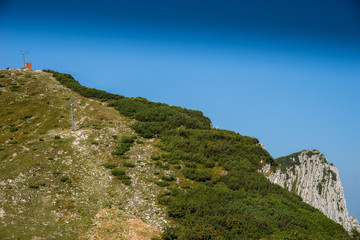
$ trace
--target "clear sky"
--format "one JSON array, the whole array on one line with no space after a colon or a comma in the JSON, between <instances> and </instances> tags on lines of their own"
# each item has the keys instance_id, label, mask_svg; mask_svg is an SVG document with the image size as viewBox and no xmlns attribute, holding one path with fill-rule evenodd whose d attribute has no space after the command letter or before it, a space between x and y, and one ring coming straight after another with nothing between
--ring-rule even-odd
<instances>
[{"instance_id":1,"label":"clear sky","mask_svg":"<svg viewBox=\"0 0 360 240\"><path fill-rule=\"evenodd\" d=\"M203 111L212 121L214 126L258 138L274 158L309 148L316 148L338 167L343 184L350 214L360 219L360 175L360 125L360 3L356 0L233 0L214 1L184 0L79 1L73 0L47 1L0 0L0 69L22 67L21 49L28 49L27 61L33 63L33 69L50 69L71 74L84 85L128 96L140 96L151 100Z\"/></svg>"}]
</instances>

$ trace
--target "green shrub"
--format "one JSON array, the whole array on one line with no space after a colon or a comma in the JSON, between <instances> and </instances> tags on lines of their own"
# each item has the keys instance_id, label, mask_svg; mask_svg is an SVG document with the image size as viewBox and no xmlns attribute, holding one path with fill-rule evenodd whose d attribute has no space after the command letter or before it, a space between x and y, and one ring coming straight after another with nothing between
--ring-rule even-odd
<instances>
[{"instance_id":1,"label":"green shrub","mask_svg":"<svg viewBox=\"0 0 360 240\"><path fill-rule=\"evenodd\" d=\"M111 171L112 175L117 176L125 175L125 171L118 169L114 169Z\"/></svg>"},{"instance_id":2,"label":"green shrub","mask_svg":"<svg viewBox=\"0 0 360 240\"><path fill-rule=\"evenodd\" d=\"M187 168L183 169L183 175L187 178L192 179L190 180L202 181L200 182L206 181L211 179L211 173L210 173L206 170L200 169Z\"/></svg>"},{"instance_id":3,"label":"green shrub","mask_svg":"<svg viewBox=\"0 0 360 240\"><path fill-rule=\"evenodd\" d=\"M134 168L135 166L135 164L128 162L123 162L123 166L125 167Z\"/></svg>"},{"instance_id":4,"label":"green shrub","mask_svg":"<svg viewBox=\"0 0 360 240\"><path fill-rule=\"evenodd\" d=\"M110 153L113 155L119 156L123 154L124 152L117 150L113 151Z\"/></svg>"},{"instance_id":5,"label":"green shrub","mask_svg":"<svg viewBox=\"0 0 360 240\"><path fill-rule=\"evenodd\" d=\"M61 137L57 135L55 135L54 139L60 139Z\"/></svg>"},{"instance_id":6,"label":"green shrub","mask_svg":"<svg viewBox=\"0 0 360 240\"><path fill-rule=\"evenodd\" d=\"M188 168L197 168L196 164L192 162L185 162L184 165Z\"/></svg>"},{"instance_id":7,"label":"green shrub","mask_svg":"<svg viewBox=\"0 0 360 240\"><path fill-rule=\"evenodd\" d=\"M39 187L39 185L35 185L31 184L30 183L29 188L38 189Z\"/></svg>"},{"instance_id":8,"label":"green shrub","mask_svg":"<svg viewBox=\"0 0 360 240\"><path fill-rule=\"evenodd\" d=\"M0 74L0 78L5 78L5 75L4 74ZM5 85L0 84L0 87L4 87Z\"/></svg>"},{"instance_id":9,"label":"green shrub","mask_svg":"<svg viewBox=\"0 0 360 240\"><path fill-rule=\"evenodd\" d=\"M131 180L129 179L123 179L121 180L123 184L127 185L131 185Z\"/></svg>"},{"instance_id":10,"label":"green shrub","mask_svg":"<svg viewBox=\"0 0 360 240\"><path fill-rule=\"evenodd\" d=\"M204 166L208 168L213 168L215 166L215 162L212 160L207 160L204 162Z\"/></svg>"},{"instance_id":11,"label":"green shrub","mask_svg":"<svg viewBox=\"0 0 360 240\"><path fill-rule=\"evenodd\" d=\"M125 173L124 175L120 175L116 177L120 180L131 180L132 178L131 177L126 175Z\"/></svg>"},{"instance_id":12,"label":"green shrub","mask_svg":"<svg viewBox=\"0 0 360 240\"><path fill-rule=\"evenodd\" d=\"M169 170L170 169L170 165L169 164L165 164L160 161L157 161L155 162L156 166L157 166L165 170Z\"/></svg>"},{"instance_id":13,"label":"green shrub","mask_svg":"<svg viewBox=\"0 0 360 240\"><path fill-rule=\"evenodd\" d=\"M160 160L160 156L151 156L151 159L157 161L155 160Z\"/></svg>"},{"instance_id":14,"label":"green shrub","mask_svg":"<svg viewBox=\"0 0 360 240\"><path fill-rule=\"evenodd\" d=\"M163 175L162 178L162 180L167 181L174 181L175 179L175 177L173 176L167 176Z\"/></svg>"},{"instance_id":15,"label":"green shrub","mask_svg":"<svg viewBox=\"0 0 360 240\"><path fill-rule=\"evenodd\" d=\"M93 88L88 88L83 86L77 81L69 74L60 73L55 71L49 70L42 70L45 72L51 73L60 83L71 89L76 92L85 97L103 99L119 99L124 98L123 96L115 94L108 93L104 91L95 89Z\"/></svg>"},{"instance_id":16,"label":"green shrub","mask_svg":"<svg viewBox=\"0 0 360 240\"><path fill-rule=\"evenodd\" d=\"M42 138L40 138L39 141L44 141L44 139Z\"/></svg>"},{"instance_id":17,"label":"green shrub","mask_svg":"<svg viewBox=\"0 0 360 240\"><path fill-rule=\"evenodd\" d=\"M155 181L154 183L159 186L162 187L166 187L171 185L167 182L161 181Z\"/></svg>"},{"instance_id":18,"label":"green shrub","mask_svg":"<svg viewBox=\"0 0 360 240\"><path fill-rule=\"evenodd\" d=\"M18 131L18 127L16 127L12 126L11 128L10 126L10 132L13 132Z\"/></svg>"},{"instance_id":19,"label":"green shrub","mask_svg":"<svg viewBox=\"0 0 360 240\"><path fill-rule=\"evenodd\" d=\"M117 164L109 162L110 163L107 163L103 164L104 167L110 169L112 169L116 167L117 165Z\"/></svg>"},{"instance_id":20,"label":"green shrub","mask_svg":"<svg viewBox=\"0 0 360 240\"><path fill-rule=\"evenodd\" d=\"M134 143L134 142L137 137L138 136L135 135L131 136L124 136L121 138L121 142L126 144L130 144Z\"/></svg>"},{"instance_id":21,"label":"green shrub","mask_svg":"<svg viewBox=\"0 0 360 240\"><path fill-rule=\"evenodd\" d=\"M112 137L114 140L118 139L118 136L116 135L112 135Z\"/></svg>"},{"instance_id":22,"label":"green shrub","mask_svg":"<svg viewBox=\"0 0 360 240\"><path fill-rule=\"evenodd\" d=\"M22 120L24 120L32 117L34 115L29 114L28 115L24 115L21 119Z\"/></svg>"},{"instance_id":23,"label":"green shrub","mask_svg":"<svg viewBox=\"0 0 360 240\"><path fill-rule=\"evenodd\" d=\"M116 150L110 153L113 155L117 155L119 156L124 154L128 151L129 151L132 145L132 143L121 143L121 145L116 147Z\"/></svg>"},{"instance_id":24,"label":"green shrub","mask_svg":"<svg viewBox=\"0 0 360 240\"><path fill-rule=\"evenodd\" d=\"M19 85L15 84L11 84L10 89L10 90L15 92L19 90L18 89L21 87Z\"/></svg>"},{"instance_id":25,"label":"green shrub","mask_svg":"<svg viewBox=\"0 0 360 240\"><path fill-rule=\"evenodd\" d=\"M175 167L173 168L177 169L181 169L181 165L177 164L173 166Z\"/></svg>"},{"instance_id":26,"label":"green shrub","mask_svg":"<svg viewBox=\"0 0 360 240\"><path fill-rule=\"evenodd\" d=\"M143 141L138 139L137 141L136 139L136 143L139 144L143 144L144 142Z\"/></svg>"},{"instance_id":27,"label":"green shrub","mask_svg":"<svg viewBox=\"0 0 360 240\"><path fill-rule=\"evenodd\" d=\"M69 179L69 177L66 177L64 176L60 178L60 181L63 182L67 182Z\"/></svg>"}]
</instances>

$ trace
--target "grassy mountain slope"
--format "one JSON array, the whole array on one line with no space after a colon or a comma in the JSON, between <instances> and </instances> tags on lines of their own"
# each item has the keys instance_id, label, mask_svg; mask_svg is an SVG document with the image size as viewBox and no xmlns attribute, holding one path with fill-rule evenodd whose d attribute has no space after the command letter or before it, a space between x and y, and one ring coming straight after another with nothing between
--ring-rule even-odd
<instances>
[{"instance_id":1,"label":"grassy mountain slope","mask_svg":"<svg viewBox=\"0 0 360 240\"><path fill-rule=\"evenodd\" d=\"M111 153L120 144L122 136L131 136L135 133L129 126L133 121L125 117L120 116L118 112L105 106L101 102L83 97L62 86L47 73L12 70L4 73L5 77L1 79L1 131L0 137L1 149L0 207L4 213L0 225L0 238L15 236L23 239L35 236L60 239L70 239L86 233L101 209L124 209L131 215L141 216L153 228L157 230L166 222L164 213L156 204L156 196L161 189L152 183L154 168L151 164L150 156L160 152L154 146L155 140L142 139L140 136L126 156L130 159L124 159ZM130 186L113 177L109 169L101 165L109 162L114 163L132 177ZM78 102L74 112L77 131L71 133L70 109L67 104L69 98ZM135 164L134 168L121 166L124 161Z\"/></svg>"},{"instance_id":2,"label":"grassy mountain slope","mask_svg":"<svg viewBox=\"0 0 360 240\"><path fill-rule=\"evenodd\" d=\"M345 239L348 235L341 226L330 220L317 210L302 202L299 197L271 183L257 171L265 162L275 164L272 158L258 143L257 139L244 136L230 131L211 129L209 120L200 112L148 101L142 98L129 98L82 86L69 75L51 71L47 73L21 70L1 71L1 116L0 187L0 236L4 238L37 236L60 239L82 238L99 239L108 238L141 239L145 235L149 238L160 236L159 229L166 227L160 238L167 239ZM75 114L78 131L71 133L70 113L67 104L69 98L79 102Z\"/></svg>"}]
</instances>

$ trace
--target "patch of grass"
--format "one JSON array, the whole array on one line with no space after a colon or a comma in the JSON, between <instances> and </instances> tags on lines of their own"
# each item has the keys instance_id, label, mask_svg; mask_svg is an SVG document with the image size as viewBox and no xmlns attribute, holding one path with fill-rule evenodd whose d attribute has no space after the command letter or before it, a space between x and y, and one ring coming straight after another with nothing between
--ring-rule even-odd
<instances>
[{"instance_id":1,"label":"patch of grass","mask_svg":"<svg viewBox=\"0 0 360 240\"><path fill-rule=\"evenodd\" d=\"M116 177L120 180L131 180L132 178L131 177L126 175L125 173L124 175L120 175Z\"/></svg>"},{"instance_id":2,"label":"patch of grass","mask_svg":"<svg viewBox=\"0 0 360 240\"><path fill-rule=\"evenodd\" d=\"M28 115L24 115L21 119L22 120L29 119L27 118L31 118L34 116L30 114L26 114Z\"/></svg>"},{"instance_id":3,"label":"patch of grass","mask_svg":"<svg viewBox=\"0 0 360 240\"><path fill-rule=\"evenodd\" d=\"M169 170L170 168L170 166L167 162L166 164L161 162L162 161L158 161L154 163L156 164L155 165L165 170Z\"/></svg>"},{"instance_id":4,"label":"patch of grass","mask_svg":"<svg viewBox=\"0 0 360 240\"><path fill-rule=\"evenodd\" d=\"M61 139L61 137L57 135L55 135L54 139Z\"/></svg>"},{"instance_id":5,"label":"patch of grass","mask_svg":"<svg viewBox=\"0 0 360 240\"><path fill-rule=\"evenodd\" d=\"M152 158L150 159L157 161L155 160L160 160L160 156L154 155L150 157Z\"/></svg>"},{"instance_id":6,"label":"patch of grass","mask_svg":"<svg viewBox=\"0 0 360 240\"><path fill-rule=\"evenodd\" d=\"M305 154L310 158L314 155L316 154L312 151L310 150Z\"/></svg>"},{"instance_id":7,"label":"patch of grass","mask_svg":"<svg viewBox=\"0 0 360 240\"><path fill-rule=\"evenodd\" d=\"M131 185L131 180L129 179L123 179L121 180L123 184L127 185Z\"/></svg>"},{"instance_id":8,"label":"patch of grass","mask_svg":"<svg viewBox=\"0 0 360 240\"><path fill-rule=\"evenodd\" d=\"M128 162L124 161L126 162L123 162L123 166L125 167L134 168L135 166L135 164Z\"/></svg>"},{"instance_id":9,"label":"patch of grass","mask_svg":"<svg viewBox=\"0 0 360 240\"><path fill-rule=\"evenodd\" d=\"M113 169L112 171L111 169L111 174L114 176L118 176L125 175L125 171L118 169Z\"/></svg>"},{"instance_id":10,"label":"patch of grass","mask_svg":"<svg viewBox=\"0 0 360 240\"><path fill-rule=\"evenodd\" d=\"M114 168L118 165L114 163L109 162L102 165L104 166L104 167L109 169L113 169Z\"/></svg>"},{"instance_id":11,"label":"patch of grass","mask_svg":"<svg viewBox=\"0 0 360 240\"><path fill-rule=\"evenodd\" d=\"M138 139L137 141L136 139L136 143L139 144L143 144L144 142L143 141Z\"/></svg>"},{"instance_id":12,"label":"patch of grass","mask_svg":"<svg viewBox=\"0 0 360 240\"><path fill-rule=\"evenodd\" d=\"M9 128L10 130L10 132L14 132L18 131L19 128L14 126L13 126Z\"/></svg>"},{"instance_id":13,"label":"patch of grass","mask_svg":"<svg viewBox=\"0 0 360 240\"><path fill-rule=\"evenodd\" d=\"M162 180L167 181L174 181L175 179L175 177L173 176L167 176L163 175L162 178Z\"/></svg>"},{"instance_id":14,"label":"patch of grass","mask_svg":"<svg viewBox=\"0 0 360 240\"><path fill-rule=\"evenodd\" d=\"M91 141L91 144L94 145L99 145L99 142L93 141Z\"/></svg>"},{"instance_id":15,"label":"patch of grass","mask_svg":"<svg viewBox=\"0 0 360 240\"><path fill-rule=\"evenodd\" d=\"M193 169L197 168L196 164L193 162L185 162L184 165L189 168L195 168Z\"/></svg>"},{"instance_id":16,"label":"patch of grass","mask_svg":"<svg viewBox=\"0 0 360 240\"><path fill-rule=\"evenodd\" d=\"M20 86L16 84L11 84L10 89L11 91L15 92L19 90Z\"/></svg>"},{"instance_id":17,"label":"patch of grass","mask_svg":"<svg viewBox=\"0 0 360 240\"><path fill-rule=\"evenodd\" d=\"M60 181L63 182L68 182L69 181L69 177L66 177L64 176L60 178Z\"/></svg>"},{"instance_id":18,"label":"patch of grass","mask_svg":"<svg viewBox=\"0 0 360 240\"><path fill-rule=\"evenodd\" d=\"M39 141L44 141L44 139L42 138L40 138Z\"/></svg>"},{"instance_id":19,"label":"patch of grass","mask_svg":"<svg viewBox=\"0 0 360 240\"><path fill-rule=\"evenodd\" d=\"M290 155L282 157L275 159L275 161L279 164L281 172L284 173L285 173L288 168L295 172L295 166L300 165L300 163L299 156L301 152L297 152Z\"/></svg>"},{"instance_id":20,"label":"patch of grass","mask_svg":"<svg viewBox=\"0 0 360 240\"><path fill-rule=\"evenodd\" d=\"M39 187L39 185L30 184L29 187L30 188L34 189L38 189Z\"/></svg>"},{"instance_id":21,"label":"patch of grass","mask_svg":"<svg viewBox=\"0 0 360 240\"><path fill-rule=\"evenodd\" d=\"M161 181L154 181L155 184L161 187L166 187L171 185L167 182Z\"/></svg>"},{"instance_id":22,"label":"patch of grass","mask_svg":"<svg viewBox=\"0 0 360 240\"><path fill-rule=\"evenodd\" d=\"M121 138L121 142L123 143L127 143L131 144L135 142L133 141L138 137L135 135L131 135L133 136L124 136Z\"/></svg>"}]
</instances>

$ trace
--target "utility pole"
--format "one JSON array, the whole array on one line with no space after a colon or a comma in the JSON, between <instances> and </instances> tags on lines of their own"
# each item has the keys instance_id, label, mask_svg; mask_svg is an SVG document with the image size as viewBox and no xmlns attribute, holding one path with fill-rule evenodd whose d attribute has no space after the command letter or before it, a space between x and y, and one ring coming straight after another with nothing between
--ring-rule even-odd
<instances>
[{"instance_id":1,"label":"utility pole","mask_svg":"<svg viewBox=\"0 0 360 240\"><path fill-rule=\"evenodd\" d=\"M69 101L68 105L70 106L71 110L71 115L72 127L72 131L75 132L75 130L73 118L73 105L77 105L77 102L75 101L73 102Z\"/></svg>"},{"instance_id":2,"label":"utility pole","mask_svg":"<svg viewBox=\"0 0 360 240\"><path fill-rule=\"evenodd\" d=\"M25 54L28 54L28 51L26 50L21 50L22 55L23 54L24 68L26 68L25 58Z\"/></svg>"}]
</instances>

